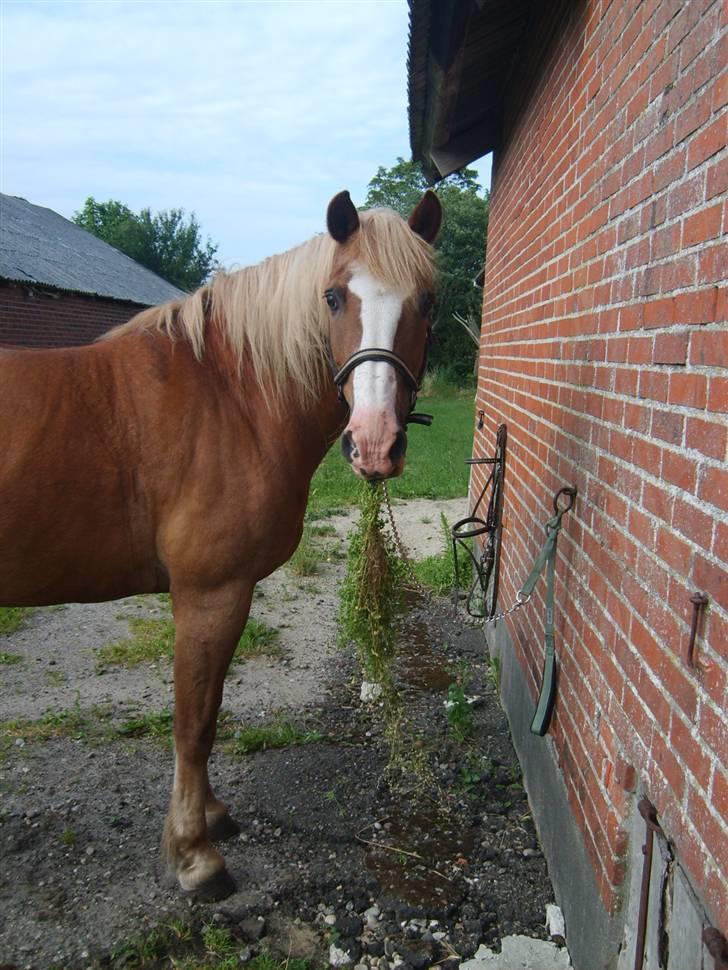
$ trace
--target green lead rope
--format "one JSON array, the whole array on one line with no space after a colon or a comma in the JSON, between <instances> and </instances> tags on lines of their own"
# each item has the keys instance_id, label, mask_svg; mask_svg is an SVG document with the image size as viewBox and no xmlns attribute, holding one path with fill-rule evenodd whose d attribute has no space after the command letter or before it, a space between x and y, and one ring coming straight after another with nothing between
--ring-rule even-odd
<instances>
[{"instance_id":1,"label":"green lead rope","mask_svg":"<svg viewBox=\"0 0 728 970\"><path fill-rule=\"evenodd\" d=\"M574 487L563 487L556 493L553 504L555 513L545 524L547 539L518 595L518 600L525 600L530 597L545 566L547 582L545 625L545 651L543 672L540 692L530 729L533 734L544 736L548 730L555 702L557 671L555 653L554 622L555 574L558 535L560 531L562 516L572 508L577 491ZM559 498L563 495L568 496L568 505L559 508Z\"/></svg>"}]
</instances>

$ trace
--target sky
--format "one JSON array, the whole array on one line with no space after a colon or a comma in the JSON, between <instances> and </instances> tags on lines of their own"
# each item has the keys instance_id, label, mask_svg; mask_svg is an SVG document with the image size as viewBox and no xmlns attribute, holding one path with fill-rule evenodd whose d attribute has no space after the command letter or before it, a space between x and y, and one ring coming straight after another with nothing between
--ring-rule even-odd
<instances>
[{"instance_id":1,"label":"sky","mask_svg":"<svg viewBox=\"0 0 728 970\"><path fill-rule=\"evenodd\" d=\"M368 183L379 167L410 157L407 109L408 5L403 0L0 0L0 190L71 217L90 195L98 201L117 199L135 210L181 208L196 215L204 237L219 245L217 256L224 266L247 265L298 244L324 228L327 202L338 190L348 189L357 205L364 202ZM489 160L475 163L483 185L489 184Z\"/></svg>"}]
</instances>

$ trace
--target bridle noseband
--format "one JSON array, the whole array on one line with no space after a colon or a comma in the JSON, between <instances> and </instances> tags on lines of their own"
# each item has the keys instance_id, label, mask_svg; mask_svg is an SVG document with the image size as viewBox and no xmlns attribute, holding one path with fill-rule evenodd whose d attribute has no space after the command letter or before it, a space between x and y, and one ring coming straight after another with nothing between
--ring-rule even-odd
<instances>
[{"instance_id":1,"label":"bridle noseband","mask_svg":"<svg viewBox=\"0 0 728 970\"><path fill-rule=\"evenodd\" d=\"M334 381L338 389L339 399L342 403L347 403L343 391L347 379L357 366L365 362L383 362L390 365L403 376L410 390L410 409L405 424L416 423L430 426L433 419L431 415L414 412L418 392L421 388L421 382L426 368L428 352L432 337L431 327L428 326L426 347L422 365L418 376L415 376L403 359L393 351L382 348L362 348L351 355L337 371L329 348L329 359Z\"/></svg>"}]
</instances>

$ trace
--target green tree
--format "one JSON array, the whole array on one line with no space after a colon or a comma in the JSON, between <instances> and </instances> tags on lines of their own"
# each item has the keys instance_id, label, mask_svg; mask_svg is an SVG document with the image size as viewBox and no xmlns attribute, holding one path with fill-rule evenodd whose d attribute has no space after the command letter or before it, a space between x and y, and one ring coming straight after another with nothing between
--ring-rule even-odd
<instances>
[{"instance_id":1,"label":"green tree","mask_svg":"<svg viewBox=\"0 0 728 970\"><path fill-rule=\"evenodd\" d=\"M436 339L430 355L430 367L440 369L458 383L463 383L472 376L477 350L472 339L453 314L480 323L482 291L472 283L482 269L485 256L489 200L488 193L482 194L475 170L466 168L441 181L436 189L444 210L443 226L436 242L440 283L434 321ZM365 207L388 206L406 218L429 186L419 163L398 158L396 164L390 168L380 167L369 184Z\"/></svg>"},{"instance_id":2,"label":"green tree","mask_svg":"<svg viewBox=\"0 0 728 970\"><path fill-rule=\"evenodd\" d=\"M217 267L216 257L217 247L209 239L203 244L200 235L200 228L194 213L186 220L183 209L162 210L153 216L149 208L144 208L137 214L124 204L114 200L99 202L89 196L81 210L74 215L73 222L97 236L168 281L184 290L194 290L204 283Z\"/></svg>"}]
</instances>

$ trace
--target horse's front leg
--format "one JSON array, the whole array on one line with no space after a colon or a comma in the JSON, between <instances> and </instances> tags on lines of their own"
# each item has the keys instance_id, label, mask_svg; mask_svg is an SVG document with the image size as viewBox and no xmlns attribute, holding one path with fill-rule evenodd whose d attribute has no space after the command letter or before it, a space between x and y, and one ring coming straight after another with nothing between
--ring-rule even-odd
<instances>
[{"instance_id":1,"label":"horse's front leg","mask_svg":"<svg viewBox=\"0 0 728 970\"><path fill-rule=\"evenodd\" d=\"M182 889L203 898L222 898L235 890L235 884L226 869L223 857L210 843L210 835L231 834L232 823L224 805L215 798L208 781L207 764L215 737L218 712L222 698L224 677L247 618L252 596L252 586L247 584L210 591L174 589L173 598L176 629L174 668L175 674L175 771L172 795L164 833L163 848L167 859Z\"/></svg>"}]
</instances>

